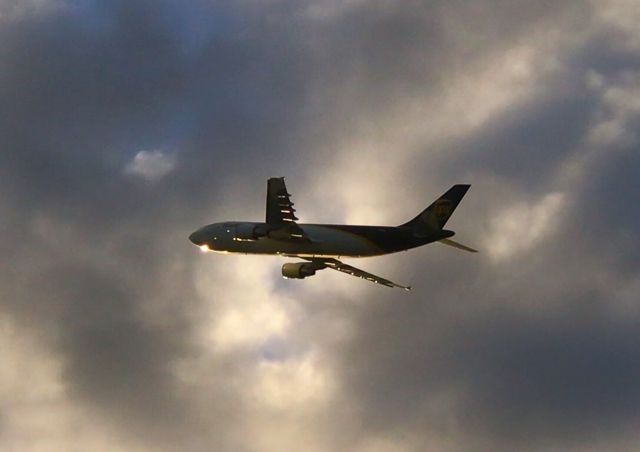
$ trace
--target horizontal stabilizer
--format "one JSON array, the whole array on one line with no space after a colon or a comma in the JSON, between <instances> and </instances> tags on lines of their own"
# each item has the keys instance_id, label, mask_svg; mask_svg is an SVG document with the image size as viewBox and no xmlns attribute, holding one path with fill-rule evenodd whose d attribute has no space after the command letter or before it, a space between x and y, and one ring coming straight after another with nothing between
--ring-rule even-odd
<instances>
[{"instance_id":1,"label":"horizontal stabilizer","mask_svg":"<svg viewBox=\"0 0 640 452\"><path fill-rule=\"evenodd\" d=\"M466 246L450 239L444 238L446 239L443 239L439 240L440 243L460 249L468 252L477 253L478 251L472 248Z\"/></svg>"}]
</instances>

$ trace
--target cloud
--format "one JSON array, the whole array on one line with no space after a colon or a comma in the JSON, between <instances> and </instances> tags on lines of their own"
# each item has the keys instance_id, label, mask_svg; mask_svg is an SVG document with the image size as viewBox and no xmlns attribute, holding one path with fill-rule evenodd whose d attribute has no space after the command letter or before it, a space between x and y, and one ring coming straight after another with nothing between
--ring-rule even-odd
<instances>
[{"instance_id":1,"label":"cloud","mask_svg":"<svg viewBox=\"0 0 640 452\"><path fill-rule=\"evenodd\" d=\"M150 151L140 151L134 156L133 160L128 163L125 168L125 173L139 176L147 180L152 181L158 180L166 175L174 169L175 165L174 159L157 150Z\"/></svg>"},{"instance_id":2,"label":"cloud","mask_svg":"<svg viewBox=\"0 0 640 452\"><path fill-rule=\"evenodd\" d=\"M638 27L638 19L640 16L640 9L637 4L630 0L611 0L604 2L592 2L592 6L596 9L605 27L607 27L612 34L618 38L618 42L621 42L631 50L637 50L640 45L640 27Z\"/></svg>"},{"instance_id":3,"label":"cloud","mask_svg":"<svg viewBox=\"0 0 640 452\"><path fill-rule=\"evenodd\" d=\"M19 20L31 16L40 16L45 17L58 9L64 8L65 6L63 1L51 0L28 0L24 1L8 0L1 3L0 6L0 21L9 21Z\"/></svg>"},{"instance_id":4,"label":"cloud","mask_svg":"<svg viewBox=\"0 0 640 452\"><path fill-rule=\"evenodd\" d=\"M293 312L295 308L294 301L282 296L276 296L272 293L270 281L278 275L272 265L266 265L263 259L247 257L241 260L231 257L229 265L222 269L212 266L212 262L203 262L197 273L197 287L202 300L216 300L210 306L208 317L210 321L203 325L203 336L216 348L222 350L232 350L238 347L258 347L271 339L286 336L290 333ZM261 285L253 285L249 288L238 285L236 290L231 289L220 292L219 288L225 286L225 281L245 278L249 274L261 281ZM209 261L210 255L202 256Z\"/></svg>"},{"instance_id":5,"label":"cloud","mask_svg":"<svg viewBox=\"0 0 640 452\"><path fill-rule=\"evenodd\" d=\"M613 81L606 80L602 75L595 72L588 74L588 84L599 92L602 97L602 108L597 114L597 118L588 138L594 146L605 147L620 145L632 145L634 141L637 141L637 137L633 132L632 124L637 121L640 114L640 97L637 93L640 83L640 71L628 71L618 76L619 80Z\"/></svg>"},{"instance_id":6,"label":"cloud","mask_svg":"<svg viewBox=\"0 0 640 452\"><path fill-rule=\"evenodd\" d=\"M485 243L484 247L492 258L499 260L509 259L514 253L527 251L547 234L555 219L560 214L564 204L564 196L560 193L552 193L545 196L538 202L531 206L519 204L498 212L492 220L493 230Z\"/></svg>"},{"instance_id":7,"label":"cloud","mask_svg":"<svg viewBox=\"0 0 640 452\"><path fill-rule=\"evenodd\" d=\"M502 1L318 2L133 2L5 2L0 8L0 144L0 343L7 357L0 369L0 401L10 409L0 417L1 442L16 450L252 451L325 450L385 451L636 450L638 442L639 383L637 305L640 210L635 198L638 158L638 52L635 2L616 0L589 2ZM263 218L265 179L284 175L304 222L399 224L410 219L454 183L472 183L472 189L448 224L464 242L481 249L472 256L436 245L355 264L414 287L413 293L389 290L328 270L304 281L283 281L278 258L201 254L186 237L206 222Z\"/></svg>"}]
</instances>

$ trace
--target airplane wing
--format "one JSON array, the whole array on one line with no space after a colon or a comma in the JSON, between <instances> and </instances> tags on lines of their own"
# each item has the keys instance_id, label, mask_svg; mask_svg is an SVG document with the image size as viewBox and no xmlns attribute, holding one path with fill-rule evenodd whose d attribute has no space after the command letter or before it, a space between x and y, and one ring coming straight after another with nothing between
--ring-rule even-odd
<instances>
[{"instance_id":1,"label":"airplane wing","mask_svg":"<svg viewBox=\"0 0 640 452\"><path fill-rule=\"evenodd\" d=\"M303 230L295 223L298 219L295 215L294 203L290 199L291 195L287 191L283 176L276 178L270 178L268 182L266 202L266 223L275 230L270 235L275 238L285 239L302 240L310 241Z\"/></svg>"},{"instance_id":2,"label":"airplane wing","mask_svg":"<svg viewBox=\"0 0 640 452\"><path fill-rule=\"evenodd\" d=\"M411 291L411 286L402 286L391 281L346 264L336 259L323 259L309 258L308 260L315 263L322 264L327 268L329 268L354 276L362 278L375 283L384 285L388 287L396 287Z\"/></svg>"}]
</instances>

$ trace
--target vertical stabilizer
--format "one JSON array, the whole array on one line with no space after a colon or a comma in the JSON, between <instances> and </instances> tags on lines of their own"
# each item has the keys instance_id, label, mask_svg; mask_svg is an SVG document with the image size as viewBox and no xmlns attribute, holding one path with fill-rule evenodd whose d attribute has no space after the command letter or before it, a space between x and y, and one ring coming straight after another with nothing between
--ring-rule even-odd
<instances>
[{"instance_id":1,"label":"vertical stabilizer","mask_svg":"<svg viewBox=\"0 0 640 452\"><path fill-rule=\"evenodd\" d=\"M457 184L452 187L445 193L411 221L401 225L403 227L412 227L419 235L428 235L440 231L444 226L470 187L468 184Z\"/></svg>"}]
</instances>

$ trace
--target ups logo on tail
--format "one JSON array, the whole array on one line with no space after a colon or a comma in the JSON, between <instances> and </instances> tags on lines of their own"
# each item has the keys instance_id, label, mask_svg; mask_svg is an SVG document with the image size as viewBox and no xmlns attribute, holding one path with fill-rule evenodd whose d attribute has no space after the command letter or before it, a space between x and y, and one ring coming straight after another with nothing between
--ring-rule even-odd
<instances>
[{"instance_id":1,"label":"ups logo on tail","mask_svg":"<svg viewBox=\"0 0 640 452\"><path fill-rule=\"evenodd\" d=\"M451 215L452 211L452 202L447 199L441 199L436 202L433 209L435 215L438 220L445 220Z\"/></svg>"},{"instance_id":2,"label":"ups logo on tail","mask_svg":"<svg viewBox=\"0 0 640 452\"><path fill-rule=\"evenodd\" d=\"M429 225L434 228L440 228L452 214L454 207L453 202L447 199L439 199L421 214L422 222Z\"/></svg>"}]
</instances>

